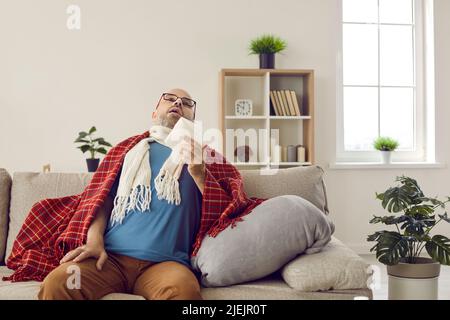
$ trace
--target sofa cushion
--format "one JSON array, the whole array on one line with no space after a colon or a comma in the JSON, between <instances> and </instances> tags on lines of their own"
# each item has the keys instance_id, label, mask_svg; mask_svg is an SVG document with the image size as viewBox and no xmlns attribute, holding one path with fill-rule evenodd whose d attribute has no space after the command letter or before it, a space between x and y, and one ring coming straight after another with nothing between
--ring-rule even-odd
<instances>
[{"instance_id":1,"label":"sofa cushion","mask_svg":"<svg viewBox=\"0 0 450 320\"><path fill-rule=\"evenodd\" d=\"M291 289L283 280L280 275L276 273L262 279L238 285L228 287L212 288L201 288L201 295L206 300L261 300L268 299L275 300L279 299L288 300L309 300L330 299L337 300L348 299L352 300L356 296L366 296L372 299L372 294L370 290L366 289L348 290L339 290L324 292L303 292ZM1 281L1 278L13 272L3 265L0 269L0 300L36 300L40 286L40 282L32 281L12 283L8 281ZM103 297L102 300L143 300L143 296L121 293L112 293Z\"/></svg>"},{"instance_id":2,"label":"sofa cushion","mask_svg":"<svg viewBox=\"0 0 450 320\"><path fill-rule=\"evenodd\" d=\"M362 288L367 287L367 281L371 274L369 269L369 264L365 262L362 258L336 238L332 237L330 243L319 252L311 255L301 255L285 265L281 270L281 274L283 278L289 286L295 289L303 291L336 290Z\"/></svg>"},{"instance_id":3,"label":"sofa cushion","mask_svg":"<svg viewBox=\"0 0 450 320\"><path fill-rule=\"evenodd\" d=\"M92 177L92 174L78 173L43 173L21 172L14 173L12 181L11 196L10 216L7 245L6 258L10 255L14 241L33 204L43 199L60 197L77 194L81 193Z\"/></svg>"},{"instance_id":4,"label":"sofa cushion","mask_svg":"<svg viewBox=\"0 0 450 320\"><path fill-rule=\"evenodd\" d=\"M9 208L10 200L11 178L8 172L4 169L0 168L0 265L4 263L5 250L6 246L7 238Z\"/></svg>"},{"instance_id":5,"label":"sofa cushion","mask_svg":"<svg viewBox=\"0 0 450 320\"><path fill-rule=\"evenodd\" d=\"M258 279L279 270L282 266L302 252L314 253L318 251L330 241L334 226L320 210L308 201L298 196L292 195L285 195L269 199L258 206L233 227L228 227L215 237L207 236L203 241L197 255L192 257L191 262L194 269L201 272L201 284L207 287L226 286Z\"/></svg>"},{"instance_id":6,"label":"sofa cushion","mask_svg":"<svg viewBox=\"0 0 450 320\"><path fill-rule=\"evenodd\" d=\"M328 208L325 184L323 180L324 170L319 166L309 166L305 167L298 167L292 168L264 170L265 174L261 174L260 170L241 170L244 181L244 188L247 194L252 197L269 198L288 194L300 196L313 204L326 214L328 214Z\"/></svg>"}]
</instances>

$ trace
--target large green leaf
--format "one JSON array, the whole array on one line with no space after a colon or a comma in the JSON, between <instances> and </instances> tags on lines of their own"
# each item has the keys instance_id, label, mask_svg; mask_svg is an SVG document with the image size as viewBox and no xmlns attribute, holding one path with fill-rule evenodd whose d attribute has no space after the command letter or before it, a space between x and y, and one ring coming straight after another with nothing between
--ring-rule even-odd
<instances>
[{"instance_id":1,"label":"large green leaf","mask_svg":"<svg viewBox=\"0 0 450 320\"><path fill-rule=\"evenodd\" d=\"M78 147L80 149L82 149L80 150L84 153L91 149L92 148L88 145L83 145Z\"/></svg>"},{"instance_id":2,"label":"large green leaf","mask_svg":"<svg viewBox=\"0 0 450 320\"><path fill-rule=\"evenodd\" d=\"M387 231L378 231L374 233L375 234L370 235L367 237L367 241L378 241L382 234L386 232L389 232Z\"/></svg>"},{"instance_id":3,"label":"large green leaf","mask_svg":"<svg viewBox=\"0 0 450 320\"><path fill-rule=\"evenodd\" d=\"M102 140L98 142L100 143L98 144L105 146L112 147L112 145L104 140Z\"/></svg>"},{"instance_id":4,"label":"large green leaf","mask_svg":"<svg viewBox=\"0 0 450 320\"><path fill-rule=\"evenodd\" d=\"M407 208L411 203L409 195L405 190L400 187L389 188L383 195L381 201L382 199L382 204L383 208L388 210L391 214L392 212L396 213L401 211Z\"/></svg>"},{"instance_id":5,"label":"large green leaf","mask_svg":"<svg viewBox=\"0 0 450 320\"><path fill-rule=\"evenodd\" d=\"M105 154L107 153L107 150L105 148L101 147L96 149L95 150L95 151L100 153Z\"/></svg>"},{"instance_id":6,"label":"large green leaf","mask_svg":"<svg viewBox=\"0 0 450 320\"><path fill-rule=\"evenodd\" d=\"M378 223L382 223L387 225L391 225L401 223L407 220L408 219L407 217L403 215L398 217L394 216L375 216L374 214L374 218L371 219L369 223L374 224Z\"/></svg>"},{"instance_id":7,"label":"large green leaf","mask_svg":"<svg viewBox=\"0 0 450 320\"><path fill-rule=\"evenodd\" d=\"M398 181L402 184L401 188L407 193L408 193L411 201L411 203L416 204L423 202L422 197L423 199L424 195L416 180L412 178L404 176L400 176L402 177L397 177L396 181Z\"/></svg>"},{"instance_id":8,"label":"large green leaf","mask_svg":"<svg viewBox=\"0 0 450 320\"><path fill-rule=\"evenodd\" d=\"M406 257L409 251L410 247L415 239L407 236L403 236L397 232L385 231L379 234L378 241L377 245L373 248L376 250L376 256L379 261L384 264L389 265L394 265L398 263L402 257Z\"/></svg>"},{"instance_id":9,"label":"large green leaf","mask_svg":"<svg viewBox=\"0 0 450 320\"><path fill-rule=\"evenodd\" d=\"M408 210L408 214L417 215L421 215L426 216L431 214L434 213L435 210L433 205L425 204L421 204L419 205L414 205L410 208Z\"/></svg>"},{"instance_id":10,"label":"large green leaf","mask_svg":"<svg viewBox=\"0 0 450 320\"><path fill-rule=\"evenodd\" d=\"M112 145L104 140L105 139L101 137L99 138L94 139L91 141L96 142L98 142L99 145L108 146L110 146L111 148Z\"/></svg>"},{"instance_id":11,"label":"large green leaf","mask_svg":"<svg viewBox=\"0 0 450 320\"><path fill-rule=\"evenodd\" d=\"M412 235L421 235L425 234L426 229L430 227L435 225L436 221L434 217L435 216L430 217L418 215L414 216L402 216L406 218L406 220L403 225L402 223L401 229L406 231L407 234Z\"/></svg>"},{"instance_id":12,"label":"large green leaf","mask_svg":"<svg viewBox=\"0 0 450 320\"><path fill-rule=\"evenodd\" d=\"M450 265L450 239L447 238L441 235L435 235L424 245L428 253L433 260L438 262L444 265Z\"/></svg>"},{"instance_id":13,"label":"large green leaf","mask_svg":"<svg viewBox=\"0 0 450 320\"><path fill-rule=\"evenodd\" d=\"M89 143L90 141L87 140L79 137L74 141L76 143L81 142L85 143Z\"/></svg>"},{"instance_id":14,"label":"large green leaf","mask_svg":"<svg viewBox=\"0 0 450 320\"><path fill-rule=\"evenodd\" d=\"M96 131L96 127L94 126L92 126L89 131L89 134L91 134Z\"/></svg>"}]
</instances>

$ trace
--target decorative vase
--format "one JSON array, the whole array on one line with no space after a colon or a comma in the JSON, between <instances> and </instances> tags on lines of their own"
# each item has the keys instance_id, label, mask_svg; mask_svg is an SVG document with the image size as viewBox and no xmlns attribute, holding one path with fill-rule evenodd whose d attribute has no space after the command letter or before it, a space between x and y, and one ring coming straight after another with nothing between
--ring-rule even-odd
<instances>
[{"instance_id":1,"label":"decorative vase","mask_svg":"<svg viewBox=\"0 0 450 320\"><path fill-rule=\"evenodd\" d=\"M297 147L293 145L288 145L287 148L287 162L297 162Z\"/></svg>"},{"instance_id":2,"label":"decorative vase","mask_svg":"<svg viewBox=\"0 0 450 320\"><path fill-rule=\"evenodd\" d=\"M392 151L379 151L381 152L382 162L382 163L386 164L390 164L391 163L391 159Z\"/></svg>"},{"instance_id":3,"label":"decorative vase","mask_svg":"<svg viewBox=\"0 0 450 320\"><path fill-rule=\"evenodd\" d=\"M101 159L95 159L89 158L91 159L86 159L88 170L88 172L95 172L97 169L99 164L99 160Z\"/></svg>"},{"instance_id":4,"label":"decorative vase","mask_svg":"<svg viewBox=\"0 0 450 320\"><path fill-rule=\"evenodd\" d=\"M419 257L415 259L417 263L407 263L402 261L395 265L387 266L388 278L388 300L438 300L438 280L440 272L440 264L429 258Z\"/></svg>"},{"instance_id":5,"label":"decorative vase","mask_svg":"<svg viewBox=\"0 0 450 320\"><path fill-rule=\"evenodd\" d=\"M297 145L297 161L301 163L307 162L306 161L306 148L302 145Z\"/></svg>"},{"instance_id":6,"label":"decorative vase","mask_svg":"<svg viewBox=\"0 0 450 320\"><path fill-rule=\"evenodd\" d=\"M273 53L261 53L259 56L259 68L262 69L274 69L275 67L275 54Z\"/></svg>"}]
</instances>

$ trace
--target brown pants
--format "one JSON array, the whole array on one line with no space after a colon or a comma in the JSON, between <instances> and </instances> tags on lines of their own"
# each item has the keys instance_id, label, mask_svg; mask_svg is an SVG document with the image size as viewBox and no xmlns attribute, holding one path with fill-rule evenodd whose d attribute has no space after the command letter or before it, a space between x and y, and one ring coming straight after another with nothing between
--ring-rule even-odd
<instances>
[{"instance_id":1,"label":"brown pants","mask_svg":"<svg viewBox=\"0 0 450 320\"><path fill-rule=\"evenodd\" d=\"M108 258L100 272L96 267L96 259L90 258L78 263L71 261L62 264L48 274L41 285L38 299L49 299L63 300L70 299L98 299L110 293L128 293L140 295L149 300L171 299L186 300L201 300L200 287L198 280L194 274L187 266L175 261L155 262L141 260L126 256L112 253L108 253Z\"/></svg>"}]
</instances>

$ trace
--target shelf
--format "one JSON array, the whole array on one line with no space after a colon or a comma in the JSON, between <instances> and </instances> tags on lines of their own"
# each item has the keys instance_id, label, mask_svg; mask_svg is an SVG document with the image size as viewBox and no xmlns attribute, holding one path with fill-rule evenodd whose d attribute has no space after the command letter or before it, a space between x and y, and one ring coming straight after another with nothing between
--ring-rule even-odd
<instances>
[{"instance_id":1,"label":"shelf","mask_svg":"<svg viewBox=\"0 0 450 320\"><path fill-rule=\"evenodd\" d=\"M311 116L270 116L269 118L273 120L307 120L311 119Z\"/></svg>"},{"instance_id":2,"label":"shelf","mask_svg":"<svg viewBox=\"0 0 450 320\"><path fill-rule=\"evenodd\" d=\"M309 69L300 70L296 69L236 69L230 68L228 69L222 69L223 76L231 76L229 77L238 76L263 76L267 74L273 75L286 76L308 76L314 73L314 71Z\"/></svg>"},{"instance_id":3,"label":"shelf","mask_svg":"<svg viewBox=\"0 0 450 320\"><path fill-rule=\"evenodd\" d=\"M219 102L220 106L219 125L223 135L223 146L226 151L226 156L234 165L248 169L272 168L276 166L283 167L308 166L315 163L314 146L314 71L298 69L221 69L219 76ZM300 116L275 115L270 95L271 90L291 90L295 92L299 106ZM279 145L283 147L290 145L302 145L306 147L305 162L283 162L279 163L271 162L269 156L272 145ZM235 114L235 103L236 99L250 99L253 103L253 111L251 116L239 116ZM237 145L250 145L253 152L249 162L238 162L233 152ZM271 161L279 159L274 157ZM240 129L245 131L235 131ZM252 129L257 131L248 131Z\"/></svg>"},{"instance_id":4,"label":"shelf","mask_svg":"<svg viewBox=\"0 0 450 320\"><path fill-rule=\"evenodd\" d=\"M262 116L225 116L226 121L227 120L259 120L266 119L268 118L272 120L307 120L311 119L311 116L269 116L269 117L261 115Z\"/></svg>"},{"instance_id":5,"label":"shelf","mask_svg":"<svg viewBox=\"0 0 450 320\"><path fill-rule=\"evenodd\" d=\"M394 162L387 164L376 162L337 162L329 165L330 169L334 169L338 170L343 169L439 169L446 168L446 163L426 162Z\"/></svg>"},{"instance_id":6,"label":"shelf","mask_svg":"<svg viewBox=\"0 0 450 320\"><path fill-rule=\"evenodd\" d=\"M270 164L271 168L273 166L285 167L286 166L308 166L313 165L309 162L282 162L278 163L274 162L271 162ZM266 162L232 162L231 164L235 166L266 166L269 164Z\"/></svg>"},{"instance_id":7,"label":"shelf","mask_svg":"<svg viewBox=\"0 0 450 320\"><path fill-rule=\"evenodd\" d=\"M225 119L228 120L258 120L265 119L268 117L266 116L225 116Z\"/></svg>"},{"instance_id":8,"label":"shelf","mask_svg":"<svg viewBox=\"0 0 450 320\"><path fill-rule=\"evenodd\" d=\"M265 162L232 162L231 164L235 166L265 166L268 164Z\"/></svg>"},{"instance_id":9,"label":"shelf","mask_svg":"<svg viewBox=\"0 0 450 320\"><path fill-rule=\"evenodd\" d=\"M281 162L279 163L275 162L271 162L270 165L273 166L309 166L312 164L309 162Z\"/></svg>"}]
</instances>

